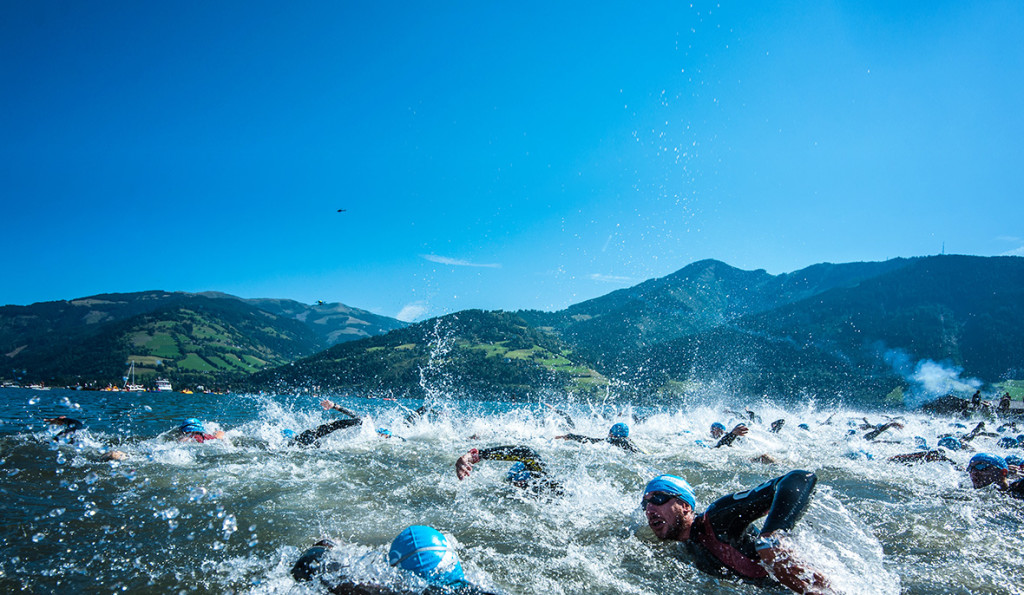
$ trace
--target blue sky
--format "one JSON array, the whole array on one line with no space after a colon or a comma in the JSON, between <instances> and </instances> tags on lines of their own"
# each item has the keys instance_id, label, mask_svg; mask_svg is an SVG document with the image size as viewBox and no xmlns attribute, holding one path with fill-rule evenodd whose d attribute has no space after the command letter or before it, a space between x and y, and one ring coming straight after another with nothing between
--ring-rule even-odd
<instances>
[{"instance_id":1,"label":"blue sky","mask_svg":"<svg viewBox=\"0 0 1024 595\"><path fill-rule=\"evenodd\" d=\"M19 304L146 289L227 292L242 296L334 301L411 321L468 308L556 310L712 257L737 267L784 274L818 262L871 261L941 253L1024 256L1024 43L1024 2L1009 2L407 3L367 2L37 2L0 3L0 191L3 197L0 304Z\"/></svg>"}]
</instances>

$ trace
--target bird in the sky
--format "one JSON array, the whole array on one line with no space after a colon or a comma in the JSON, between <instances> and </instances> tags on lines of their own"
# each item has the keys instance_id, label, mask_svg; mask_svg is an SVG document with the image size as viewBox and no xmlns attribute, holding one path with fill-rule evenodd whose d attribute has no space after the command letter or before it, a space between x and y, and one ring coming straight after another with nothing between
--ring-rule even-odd
<instances>
[{"instance_id":1,"label":"bird in the sky","mask_svg":"<svg viewBox=\"0 0 1024 595\"><path fill-rule=\"evenodd\" d=\"M337 212L342 213L340 212L344 212L347 210L345 209L338 209Z\"/></svg>"}]
</instances>

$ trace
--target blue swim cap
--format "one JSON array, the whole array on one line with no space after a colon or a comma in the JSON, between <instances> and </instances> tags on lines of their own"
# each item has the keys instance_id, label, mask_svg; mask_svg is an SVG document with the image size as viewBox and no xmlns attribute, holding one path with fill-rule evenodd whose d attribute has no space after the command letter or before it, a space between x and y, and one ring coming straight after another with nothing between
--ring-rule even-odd
<instances>
[{"instance_id":1,"label":"blue swim cap","mask_svg":"<svg viewBox=\"0 0 1024 595\"><path fill-rule=\"evenodd\" d=\"M673 495L679 498L690 505L691 509L696 510L696 502L693 489L685 479L677 476L665 474L666 475L660 475L649 481L644 490L644 495L654 492L660 492Z\"/></svg>"},{"instance_id":2,"label":"blue swim cap","mask_svg":"<svg viewBox=\"0 0 1024 595\"><path fill-rule=\"evenodd\" d=\"M713 429L717 428L723 430L721 431L725 431L726 427L725 429L725 425L719 422L714 422L711 426L712 430Z\"/></svg>"},{"instance_id":3,"label":"blue swim cap","mask_svg":"<svg viewBox=\"0 0 1024 595\"><path fill-rule=\"evenodd\" d=\"M1008 470L1007 461L1002 457L987 453L978 453L971 458L967 468L970 471L977 470L981 471L991 466L1004 470Z\"/></svg>"},{"instance_id":4,"label":"blue swim cap","mask_svg":"<svg viewBox=\"0 0 1024 595\"><path fill-rule=\"evenodd\" d=\"M941 447L956 451L963 449L964 446L962 442L956 438L951 436L945 436L938 441L938 446Z\"/></svg>"},{"instance_id":5,"label":"blue swim cap","mask_svg":"<svg viewBox=\"0 0 1024 595\"><path fill-rule=\"evenodd\" d=\"M382 436L385 437L392 437L392 435L391 431L385 428L381 427L376 430L377 434Z\"/></svg>"},{"instance_id":6,"label":"blue swim cap","mask_svg":"<svg viewBox=\"0 0 1024 595\"><path fill-rule=\"evenodd\" d=\"M810 429L809 425L805 423L802 423L798 425L798 428L805 430L809 430Z\"/></svg>"},{"instance_id":7,"label":"blue swim cap","mask_svg":"<svg viewBox=\"0 0 1024 595\"><path fill-rule=\"evenodd\" d=\"M1019 434L1016 438L1017 442L1020 444L1024 444L1024 434Z\"/></svg>"},{"instance_id":8,"label":"blue swim cap","mask_svg":"<svg viewBox=\"0 0 1024 595\"><path fill-rule=\"evenodd\" d=\"M446 585L464 580L464 573L456 552L452 548L443 534L429 526L413 525L402 531L392 542L388 556L388 566L397 566L410 571L432 583Z\"/></svg>"},{"instance_id":9,"label":"blue swim cap","mask_svg":"<svg viewBox=\"0 0 1024 595\"><path fill-rule=\"evenodd\" d=\"M510 482L524 482L528 481L532 478L532 474L523 462L517 460L509 469L506 475L506 480Z\"/></svg>"},{"instance_id":10,"label":"blue swim cap","mask_svg":"<svg viewBox=\"0 0 1024 595\"><path fill-rule=\"evenodd\" d=\"M997 441L997 446L1001 448L1015 448L1019 445L1018 441L1014 438L1010 437L1002 437Z\"/></svg>"},{"instance_id":11,"label":"blue swim cap","mask_svg":"<svg viewBox=\"0 0 1024 595\"><path fill-rule=\"evenodd\" d=\"M283 429L282 431L282 435L286 438L290 439L295 437L296 434L294 430L288 429Z\"/></svg>"},{"instance_id":12,"label":"blue swim cap","mask_svg":"<svg viewBox=\"0 0 1024 595\"><path fill-rule=\"evenodd\" d=\"M609 434L611 437L624 438L628 437L629 433L629 427L624 423L620 422L613 425L610 429Z\"/></svg>"},{"instance_id":13,"label":"blue swim cap","mask_svg":"<svg viewBox=\"0 0 1024 595\"><path fill-rule=\"evenodd\" d=\"M183 433L203 433L204 429L203 422L195 418L189 418L184 420L178 430Z\"/></svg>"},{"instance_id":14,"label":"blue swim cap","mask_svg":"<svg viewBox=\"0 0 1024 595\"><path fill-rule=\"evenodd\" d=\"M920 449L929 450L928 448L927 441L924 437L918 436L914 436L915 445Z\"/></svg>"},{"instance_id":15,"label":"blue swim cap","mask_svg":"<svg viewBox=\"0 0 1024 595\"><path fill-rule=\"evenodd\" d=\"M967 426L961 423L957 423L959 422L950 424L951 426L952 427L964 429L966 429Z\"/></svg>"},{"instance_id":16,"label":"blue swim cap","mask_svg":"<svg viewBox=\"0 0 1024 595\"><path fill-rule=\"evenodd\" d=\"M1004 458L1008 465L1020 466L1024 465L1024 457L1017 455L1010 455Z\"/></svg>"}]
</instances>

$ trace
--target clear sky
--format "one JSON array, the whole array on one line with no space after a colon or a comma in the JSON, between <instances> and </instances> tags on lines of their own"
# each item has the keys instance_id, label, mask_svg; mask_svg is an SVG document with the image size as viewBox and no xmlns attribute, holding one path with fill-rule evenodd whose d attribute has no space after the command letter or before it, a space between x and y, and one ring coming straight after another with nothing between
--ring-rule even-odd
<instances>
[{"instance_id":1,"label":"clear sky","mask_svg":"<svg viewBox=\"0 0 1024 595\"><path fill-rule=\"evenodd\" d=\"M226 292L242 296L334 301L411 321L467 308L556 310L712 258L743 269L787 273L818 262L873 261L935 253L1024 256L1024 1L674 2L181 2L12 0L0 3L0 304L19 304L146 289Z\"/></svg>"}]
</instances>

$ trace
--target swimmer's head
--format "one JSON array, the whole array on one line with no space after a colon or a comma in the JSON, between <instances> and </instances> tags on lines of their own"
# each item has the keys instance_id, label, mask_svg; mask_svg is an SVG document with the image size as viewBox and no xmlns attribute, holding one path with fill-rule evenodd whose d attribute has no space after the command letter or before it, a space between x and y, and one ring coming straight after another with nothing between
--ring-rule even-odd
<instances>
[{"instance_id":1,"label":"swimmer's head","mask_svg":"<svg viewBox=\"0 0 1024 595\"><path fill-rule=\"evenodd\" d=\"M804 430L810 430L810 428L808 424L806 423L800 423L802 424L798 424L798 428Z\"/></svg>"},{"instance_id":2,"label":"swimmer's head","mask_svg":"<svg viewBox=\"0 0 1024 595\"><path fill-rule=\"evenodd\" d=\"M1014 438L1007 436L999 439L997 443L997 447L1009 449L1010 448L1015 448L1019 446L1018 441Z\"/></svg>"},{"instance_id":3,"label":"swimmer's head","mask_svg":"<svg viewBox=\"0 0 1024 595\"><path fill-rule=\"evenodd\" d=\"M284 429L281 431L284 438L289 439L293 439L296 435L295 431L290 429Z\"/></svg>"},{"instance_id":4,"label":"swimmer's head","mask_svg":"<svg viewBox=\"0 0 1024 595\"><path fill-rule=\"evenodd\" d=\"M1005 456L1005 460L1008 465L1020 466L1024 465L1024 457L1017 455L1010 455L1006 457Z\"/></svg>"},{"instance_id":5,"label":"swimmer's head","mask_svg":"<svg viewBox=\"0 0 1024 595\"><path fill-rule=\"evenodd\" d=\"M388 556L388 565L408 570L434 584L447 585L464 580L464 573L457 554L444 535L431 527L420 525L413 525L402 531L392 542Z\"/></svg>"},{"instance_id":6,"label":"swimmer's head","mask_svg":"<svg viewBox=\"0 0 1024 595\"><path fill-rule=\"evenodd\" d=\"M204 430L203 422L195 418L189 418L184 420L179 428L179 432L184 433L203 433Z\"/></svg>"},{"instance_id":7,"label":"swimmer's head","mask_svg":"<svg viewBox=\"0 0 1024 595\"><path fill-rule=\"evenodd\" d=\"M648 494L656 492L673 496L687 503L692 510L696 510L696 504L695 495L693 489L685 479L677 476L664 474L656 477L647 483L644 490L644 498Z\"/></svg>"},{"instance_id":8,"label":"swimmer's head","mask_svg":"<svg viewBox=\"0 0 1024 595\"><path fill-rule=\"evenodd\" d=\"M964 447L963 443L958 439L954 437L950 436L945 436L938 441L938 446L941 447L956 451L962 450Z\"/></svg>"},{"instance_id":9,"label":"swimmer's head","mask_svg":"<svg viewBox=\"0 0 1024 595\"><path fill-rule=\"evenodd\" d=\"M987 453L978 453L971 458L967 468L969 474L974 488L980 488L999 481L1004 481L1008 473L1008 466L1006 461L1003 457Z\"/></svg>"},{"instance_id":10,"label":"swimmer's head","mask_svg":"<svg viewBox=\"0 0 1024 595\"><path fill-rule=\"evenodd\" d=\"M714 422L711 426L710 432L713 438L718 438L725 433L725 425L719 422Z\"/></svg>"},{"instance_id":11,"label":"swimmer's head","mask_svg":"<svg viewBox=\"0 0 1024 595\"><path fill-rule=\"evenodd\" d=\"M610 428L609 432L609 436L615 438L625 438L629 436L629 427L624 423L620 422L615 424Z\"/></svg>"},{"instance_id":12,"label":"swimmer's head","mask_svg":"<svg viewBox=\"0 0 1024 595\"><path fill-rule=\"evenodd\" d=\"M391 438L393 435L391 431L385 428L381 427L382 428L377 428L376 433L382 437L385 438Z\"/></svg>"}]
</instances>

